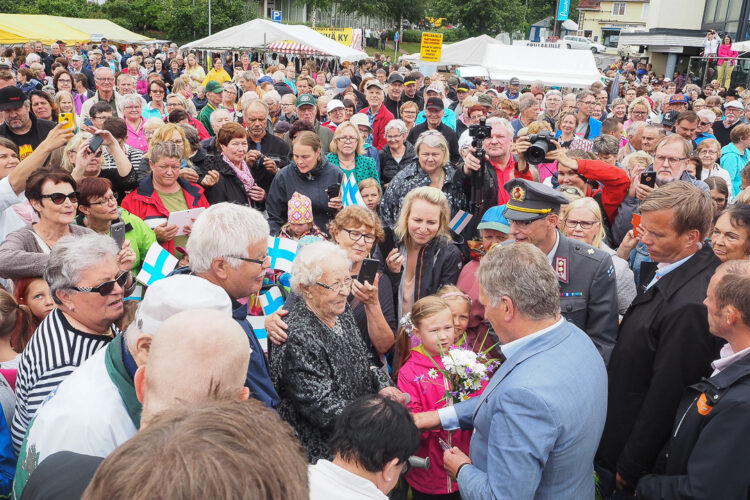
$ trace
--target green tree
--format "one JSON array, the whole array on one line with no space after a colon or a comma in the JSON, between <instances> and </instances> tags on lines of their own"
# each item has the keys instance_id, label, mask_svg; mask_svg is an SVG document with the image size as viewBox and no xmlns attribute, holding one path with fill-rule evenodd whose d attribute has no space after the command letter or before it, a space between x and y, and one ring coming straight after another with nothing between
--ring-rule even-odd
<instances>
[{"instance_id":1,"label":"green tree","mask_svg":"<svg viewBox=\"0 0 750 500\"><path fill-rule=\"evenodd\" d=\"M515 31L523 23L524 7L522 0L463 0L459 2L452 0L438 0L431 10L436 17L446 17L451 24L461 24L472 37L482 34L493 36L502 31Z\"/></svg>"}]
</instances>

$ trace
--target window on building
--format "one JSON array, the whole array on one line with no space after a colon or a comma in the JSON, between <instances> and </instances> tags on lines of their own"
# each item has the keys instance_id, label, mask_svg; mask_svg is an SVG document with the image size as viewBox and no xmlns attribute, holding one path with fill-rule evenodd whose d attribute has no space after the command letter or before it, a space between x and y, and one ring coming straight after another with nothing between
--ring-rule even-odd
<instances>
[{"instance_id":1,"label":"window on building","mask_svg":"<svg viewBox=\"0 0 750 500\"><path fill-rule=\"evenodd\" d=\"M642 10L641 18L645 20L646 19L648 19L649 13L649 8L650 4L648 3L643 3Z\"/></svg>"},{"instance_id":2,"label":"window on building","mask_svg":"<svg viewBox=\"0 0 750 500\"><path fill-rule=\"evenodd\" d=\"M609 29L602 29L602 41L601 43L607 47L617 48L619 39L620 31L619 29L615 30Z\"/></svg>"},{"instance_id":3,"label":"window on building","mask_svg":"<svg viewBox=\"0 0 750 500\"><path fill-rule=\"evenodd\" d=\"M612 15L615 16L623 16L625 15L626 3L624 2L613 2L612 11Z\"/></svg>"},{"instance_id":4,"label":"window on building","mask_svg":"<svg viewBox=\"0 0 750 500\"><path fill-rule=\"evenodd\" d=\"M717 0L707 0L704 12L704 24L713 23L715 19L716 6Z\"/></svg>"}]
</instances>

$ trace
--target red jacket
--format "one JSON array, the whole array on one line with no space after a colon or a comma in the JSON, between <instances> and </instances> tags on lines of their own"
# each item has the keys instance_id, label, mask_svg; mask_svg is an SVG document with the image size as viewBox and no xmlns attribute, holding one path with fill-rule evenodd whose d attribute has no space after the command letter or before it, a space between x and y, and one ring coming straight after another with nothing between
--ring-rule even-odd
<instances>
[{"instance_id":1,"label":"red jacket","mask_svg":"<svg viewBox=\"0 0 750 500\"><path fill-rule=\"evenodd\" d=\"M128 194L121 203L122 208L144 220L149 227L153 228L166 222L170 214L154 188L152 176L150 175L141 181L137 189ZM183 192L189 209L201 207L209 208L209 204L200 186L178 178L178 182ZM174 241L171 240L161 244L170 253L174 254Z\"/></svg>"},{"instance_id":2,"label":"red jacket","mask_svg":"<svg viewBox=\"0 0 750 500\"><path fill-rule=\"evenodd\" d=\"M593 189L589 187L586 196L591 198L601 191L601 201L610 223L614 222L619 207L627 194L630 184L630 180L627 173L622 169L599 160L578 160L578 168L577 172L588 179L597 181L601 183L602 188Z\"/></svg>"},{"instance_id":3,"label":"red jacket","mask_svg":"<svg viewBox=\"0 0 750 500\"><path fill-rule=\"evenodd\" d=\"M385 136L385 127L394 117L392 113L383 105L381 105L380 109L375 117L373 125L373 141L372 146L379 150L381 150L387 143ZM368 106L361 110L360 113L367 114L370 107Z\"/></svg>"}]
</instances>

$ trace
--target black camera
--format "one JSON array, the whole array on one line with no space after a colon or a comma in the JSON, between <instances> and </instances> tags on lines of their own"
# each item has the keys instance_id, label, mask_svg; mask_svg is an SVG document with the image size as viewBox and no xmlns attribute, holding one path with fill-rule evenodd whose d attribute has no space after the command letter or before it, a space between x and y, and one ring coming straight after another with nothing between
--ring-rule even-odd
<instances>
[{"instance_id":1,"label":"black camera","mask_svg":"<svg viewBox=\"0 0 750 500\"><path fill-rule=\"evenodd\" d=\"M485 139L491 136L491 127L487 126L485 118L481 118L479 125L469 125L469 134L473 139L472 146L478 149L481 148Z\"/></svg>"},{"instance_id":2,"label":"black camera","mask_svg":"<svg viewBox=\"0 0 750 500\"><path fill-rule=\"evenodd\" d=\"M551 134L547 131L542 131L541 133L529 135L527 140L532 143L525 153L525 156L528 163L535 165L542 163L550 149L554 149L554 145L551 142L553 138Z\"/></svg>"}]
</instances>

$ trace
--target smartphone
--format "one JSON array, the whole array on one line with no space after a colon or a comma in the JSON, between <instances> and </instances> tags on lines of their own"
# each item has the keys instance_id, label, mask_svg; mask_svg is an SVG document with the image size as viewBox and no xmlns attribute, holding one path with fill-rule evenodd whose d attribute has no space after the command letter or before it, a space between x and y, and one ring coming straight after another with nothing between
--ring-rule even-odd
<instances>
[{"instance_id":1,"label":"smartphone","mask_svg":"<svg viewBox=\"0 0 750 500\"><path fill-rule=\"evenodd\" d=\"M60 113L58 117L58 123L60 123L67 122L63 128L66 129L72 129L74 124L74 114L72 113Z\"/></svg>"},{"instance_id":2,"label":"smartphone","mask_svg":"<svg viewBox=\"0 0 750 500\"><path fill-rule=\"evenodd\" d=\"M119 221L112 224L110 228L110 236L114 239L117 244L118 248L122 248L125 239L126 227L124 221Z\"/></svg>"},{"instance_id":3,"label":"smartphone","mask_svg":"<svg viewBox=\"0 0 750 500\"><path fill-rule=\"evenodd\" d=\"M379 261L375 259L365 258L362 262L360 270L357 280L364 285L365 281L372 285L378 270L379 265Z\"/></svg>"},{"instance_id":4,"label":"smartphone","mask_svg":"<svg viewBox=\"0 0 750 500\"><path fill-rule=\"evenodd\" d=\"M99 135L94 135L91 140L88 147L91 153L96 153L102 145L103 141L102 137Z\"/></svg>"},{"instance_id":5,"label":"smartphone","mask_svg":"<svg viewBox=\"0 0 750 500\"><path fill-rule=\"evenodd\" d=\"M91 118L86 118L83 123L85 123L83 124L90 127L94 126L93 122L89 119Z\"/></svg>"},{"instance_id":6,"label":"smartphone","mask_svg":"<svg viewBox=\"0 0 750 500\"><path fill-rule=\"evenodd\" d=\"M331 185L326 189L327 195L329 199L337 197L340 195L341 185L340 183L336 183Z\"/></svg>"},{"instance_id":7,"label":"smartphone","mask_svg":"<svg viewBox=\"0 0 750 500\"><path fill-rule=\"evenodd\" d=\"M645 172L641 173L640 180L640 184L642 184L650 187L653 188L655 187L655 172L651 171L649 172Z\"/></svg>"}]
</instances>

